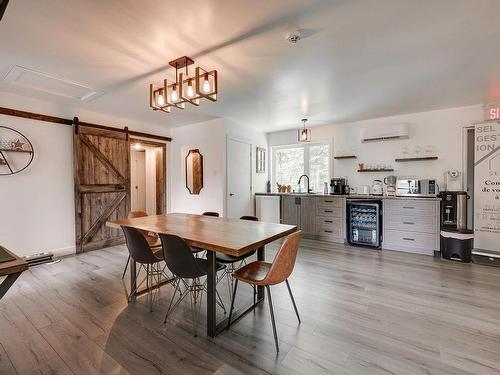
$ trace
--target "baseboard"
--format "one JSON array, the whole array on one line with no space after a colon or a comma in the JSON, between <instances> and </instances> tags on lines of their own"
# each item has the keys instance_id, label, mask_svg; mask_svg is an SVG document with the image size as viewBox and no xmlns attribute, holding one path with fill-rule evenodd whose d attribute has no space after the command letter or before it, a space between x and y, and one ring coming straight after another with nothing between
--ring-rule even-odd
<instances>
[{"instance_id":1,"label":"baseboard","mask_svg":"<svg viewBox=\"0 0 500 375\"><path fill-rule=\"evenodd\" d=\"M60 257L70 255L72 255L76 253L76 246L71 246L62 248L56 249L49 250L54 254L54 257Z\"/></svg>"}]
</instances>

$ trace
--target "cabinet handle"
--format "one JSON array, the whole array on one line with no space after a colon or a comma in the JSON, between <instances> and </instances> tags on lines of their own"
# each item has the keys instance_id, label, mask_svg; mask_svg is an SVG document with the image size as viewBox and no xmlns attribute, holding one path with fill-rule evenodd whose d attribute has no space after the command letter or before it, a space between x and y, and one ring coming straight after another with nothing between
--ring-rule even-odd
<instances>
[{"instance_id":1,"label":"cabinet handle","mask_svg":"<svg viewBox=\"0 0 500 375\"><path fill-rule=\"evenodd\" d=\"M333 201L331 200L326 200L323 202L328 203L333 203Z\"/></svg>"},{"instance_id":2,"label":"cabinet handle","mask_svg":"<svg viewBox=\"0 0 500 375\"><path fill-rule=\"evenodd\" d=\"M413 209L416 207L408 206L403 206L404 209Z\"/></svg>"},{"instance_id":3,"label":"cabinet handle","mask_svg":"<svg viewBox=\"0 0 500 375\"><path fill-rule=\"evenodd\" d=\"M324 230L325 233L333 233L333 231L328 230Z\"/></svg>"},{"instance_id":4,"label":"cabinet handle","mask_svg":"<svg viewBox=\"0 0 500 375\"><path fill-rule=\"evenodd\" d=\"M416 223L412 222L403 222L403 224L409 225L413 225Z\"/></svg>"},{"instance_id":5,"label":"cabinet handle","mask_svg":"<svg viewBox=\"0 0 500 375\"><path fill-rule=\"evenodd\" d=\"M415 239L411 238L405 238L404 236L403 240L410 241L415 241Z\"/></svg>"},{"instance_id":6,"label":"cabinet handle","mask_svg":"<svg viewBox=\"0 0 500 375\"><path fill-rule=\"evenodd\" d=\"M324 210L325 213L333 213L333 211L331 210Z\"/></svg>"},{"instance_id":7,"label":"cabinet handle","mask_svg":"<svg viewBox=\"0 0 500 375\"><path fill-rule=\"evenodd\" d=\"M326 220L323 222L328 223L333 223L333 221L331 220Z\"/></svg>"}]
</instances>

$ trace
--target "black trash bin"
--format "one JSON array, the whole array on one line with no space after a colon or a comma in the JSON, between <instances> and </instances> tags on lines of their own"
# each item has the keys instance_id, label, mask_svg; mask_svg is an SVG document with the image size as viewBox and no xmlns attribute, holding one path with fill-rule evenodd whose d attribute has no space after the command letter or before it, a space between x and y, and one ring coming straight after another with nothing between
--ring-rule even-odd
<instances>
[{"instance_id":1,"label":"black trash bin","mask_svg":"<svg viewBox=\"0 0 500 375\"><path fill-rule=\"evenodd\" d=\"M441 253L443 258L450 260L465 262L471 262L472 249L473 249L474 232L472 230L450 231L446 231L442 230L440 238L441 238Z\"/></svg>"}]
</instances>

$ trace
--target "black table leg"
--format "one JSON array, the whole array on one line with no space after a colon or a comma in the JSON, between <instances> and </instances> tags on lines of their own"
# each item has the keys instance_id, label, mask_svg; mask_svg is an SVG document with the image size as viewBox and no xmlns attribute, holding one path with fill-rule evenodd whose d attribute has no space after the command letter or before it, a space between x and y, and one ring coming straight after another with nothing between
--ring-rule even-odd
<instances>
[{"instance_id":1,"label":"black table leg","mask_svg":"<svg viewBox=\"0 0 500 375\"><path fill-rule=\"evenodd\" d=\"M137 292L137 280L136 267L136 263L131 257L130 260L130 285L131 291L130 300L134 301L136 300Z\"/></svg>"},{"instance_id":2,"label":"black table leg","mask_svg":"<svg viewBox=\"0 0 500 375\"><path fill-rule=\"evenodd\" d=\"M217 335L216 298L216 261L215 252L211 251L207 251L208 268L207 279L207 335L210 337L214 337Z\"/></svg>"},{"instance_id":3,"label":"black table leg","mask_svg":"<svg viewBox=\"0 0 500 375\"><path fill-rule=\"evenodd\" d=\"M14 283L21 274L23 272L16 272L18 273L13 273L8 275L3 281L0 285L0 299L2 298Z\"/></svg>"},{"instance_id":4,"label":"black table leg","mask_svg":"<svg viewBox=\"0 0 500 375\"><path fill-rule=\"evenodd\" d=\"M265 261L265 247L260 247L257 252L257 260L260 261ZM264 299L264 287L262 286L257 286L257 299L260 300Z\"/></svg>"}]
</instances>

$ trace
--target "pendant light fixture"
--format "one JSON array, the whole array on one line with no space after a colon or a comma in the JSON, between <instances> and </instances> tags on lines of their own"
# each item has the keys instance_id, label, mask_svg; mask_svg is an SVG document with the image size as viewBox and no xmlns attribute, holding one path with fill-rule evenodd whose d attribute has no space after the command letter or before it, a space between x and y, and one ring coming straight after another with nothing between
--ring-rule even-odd
<instances>
[{"instance_id":1,"label":"pendant light fixture","mask_svg":"<svg viewBox=\"0 0 500 375\"><path fill-rule=\"evenodd\" d=\"M306 128L306 122L309 120L305 119L300 120L303 122L303 128L299 129L298 132L298 141L301 142L310 142L311 140L311 130L310 128Z\"/></svg>"},{"instance_id":2,"label":"pendant light fixture","mask_svg":"<svg viewBox=\"0 0 500 375\"><path fill-rule=\"evenodd\" d=\"M189 76L189 66L194 64L194 60L186 56L170 61L168 64L175 68L175 82L170 82L165 78L162 86L158 87L150 83L150 107L154 110L170 113L172 107L180 109L185 109L185 103L189 103L198 106L201 99L207 99L211 101L217 101L218 79L216 70L207 71L200 67L196 67L194 76ZM185 68L185 72L178 71Z\"/></svg>"}]
</instances>

